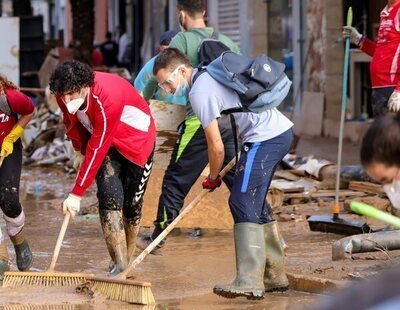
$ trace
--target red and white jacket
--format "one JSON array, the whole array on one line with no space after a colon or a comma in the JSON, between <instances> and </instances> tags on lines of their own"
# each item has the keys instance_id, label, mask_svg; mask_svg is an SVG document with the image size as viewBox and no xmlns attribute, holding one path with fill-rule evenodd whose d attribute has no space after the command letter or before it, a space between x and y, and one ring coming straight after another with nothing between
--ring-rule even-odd
<instances>
[{"instance_id":1,"label":"red and white jacket","mask_svg":"<svg viewBox=\"0 0 400 310\"><path fill-rule=\"evenodd\" d=\"M389 8L385 7L380 15L380 26L378 36L378 40L376 43L366 38L361 43L360 48L363 51L373 57L370 66L371 81L373 88L390 87L396 87L396 89L400 90L400 1L398 1Z\"/></svg>"},{"instance_id":2,"label":"red and white jacket","mask_svg":"<svg viewBox=\"0 0 400 310\"><path fill-rule=\"evenodd\" d=\"M126 158L139 166L143 167L152 153L155 145L156 129L148 104L139 94L129 82L117 75L99 72L95 72L94 84L90 89L87 99L87 105L84 111L78 111L75 115L69 114L60 97L57 97L57 101L63 113L63 121L67 130L67 135L71 140L74 148L80 150L85 157L78 174L72 193L81 197L87 188L92 184L101 165L110 147L114 147Z\"/></svg>"},{"instance_id":3,"label":"red and white jacket","mask_svg":"<svg viewBox=\"0 0 400 310\"><path fill-rule=\"evenodd\" d=\"M28 115L34 112L34 105L31 99L20 91L13 89L4 89L7 99L7 101L12 112L12 115L7 115L0 110L0 144L2 144L4 138L8 135L15 125L17 121L17 115Z\"/></svg>"}]
</instances>

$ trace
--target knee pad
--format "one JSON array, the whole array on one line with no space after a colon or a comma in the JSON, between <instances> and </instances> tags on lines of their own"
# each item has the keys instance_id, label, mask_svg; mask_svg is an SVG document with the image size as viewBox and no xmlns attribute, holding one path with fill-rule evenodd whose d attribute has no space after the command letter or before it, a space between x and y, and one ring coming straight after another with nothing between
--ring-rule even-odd
<instances>
[{"instance_id":1,"label":"knee pad","mask_svg":"<svg viewBox=\"0 0 400 310\"><path fill-rule=\"evenodd\" d=\"M7 234L11 237L13 237L17 235L22 229L24 225L25 221L25 215L23 211L21 211L21 212L16 218L12 218L5 215L4 214L4 219L6 223L6 228Z\"/></svg>"}]
</instances>

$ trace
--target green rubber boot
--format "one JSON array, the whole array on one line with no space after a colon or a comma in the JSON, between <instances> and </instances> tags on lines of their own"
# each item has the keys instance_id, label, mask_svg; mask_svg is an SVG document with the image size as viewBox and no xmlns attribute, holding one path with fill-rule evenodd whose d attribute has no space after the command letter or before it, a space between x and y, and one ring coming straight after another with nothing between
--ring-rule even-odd
<instances>
[{"instance_id":1,"label":"green rubber boot","mask_svg":"<svg viewBox=\"0 0 400 310\"><path fill-rule=\"evenodd\" d=\"M262 225L264 229L265 239L266 259L264 277L265 292L281 291L281 292L289 290L289 282L286 275L284 265L284 250L282 246L281 236L279 232L278 225L276 221L275 221Z\"/></svg>"},{"instance_id":2,"label":"green rubber boot","mask_svg":"<svg viewBox=\"0 0 400 310\"><path fill-rule=\"evenodd\" d=\"M127 250L126 239L122 217L122 211L99 210L100 220L105 240L111 259L114 263L113 268L110 272L110 275L114 276L122 272L126 268L127 264Z\"/></svg>"},{"instance_id":3,"label":"green rubber boot","mask_svg":"<svg viewBox=\"0 0 400 310\"><path fill-rule=\"evenodd\" d=\"M136 247L137 236L139 231L140 226L136 223L136 220L126 219L128 218L123 217L123 222L125 231L127 247L127 259L129 263L133 258Z\"/></svg>"},{"instance_id":4,"label":"green rubber boot","mask_svg":"<svg viewBox=\"0 0 400 310\"><path fill-rule=\"evenodd\" d=\"M10 236L10 239L13 243L16 255L16 260L17 266L20 271L27 271L32 266L33 260L33 255L31 251L28 243L24 235L23 228L18 234L14 236Z\"/></svg>"},{"instance_id":5,"label":"green rubber boot","mask_svg":"<svg viewBox=\"0 0 400 310\"><path fill-rule=\"evenodd\" d=\"M264 286L263 279L266 256L263 225L251 223L240 223L234 225L234 234L236 258L236 266L237 274L235 279L231 284L225 285L216 285L213 290L215 294L219 295L226 298L233 298L243 296L249 299L260 299L264 298Z\"/></svg>"}]
</instances>

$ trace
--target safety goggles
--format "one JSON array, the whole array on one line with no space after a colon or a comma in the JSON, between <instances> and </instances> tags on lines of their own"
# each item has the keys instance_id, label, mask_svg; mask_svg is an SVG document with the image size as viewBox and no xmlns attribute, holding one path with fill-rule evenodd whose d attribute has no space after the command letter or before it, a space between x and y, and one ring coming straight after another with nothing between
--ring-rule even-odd
<instances>
[{"instance_id":1,"label":"safety goggles","mask_svg":"<svg viewBox=\"0 0 400 310\"><path fill-rule=\"evenodd\" d=\"M179 69L183 67L185 65L180 65L162 82L158 83L158 86L167 92L171 89L174 88L174 83L179 71Z\"/></svg>"}]
</instances>

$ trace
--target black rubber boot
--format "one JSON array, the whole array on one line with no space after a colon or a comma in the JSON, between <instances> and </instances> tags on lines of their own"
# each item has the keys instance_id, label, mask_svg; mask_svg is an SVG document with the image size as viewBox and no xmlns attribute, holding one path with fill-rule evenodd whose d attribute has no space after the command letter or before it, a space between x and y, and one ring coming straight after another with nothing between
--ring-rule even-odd
<instances>
[{"instance_id":1,"label":"black rubber boot","mask_svg":"<svg viewBox=\"0 0 400 310\"><path fill-rule=\"evenodd\" d=\"M215 294L219 295L226 298L233 298L243 296L249 299L255 300L264 298L264 288L263 277L264 273L266 257L264 235L264 230L262 225L251 223L240 223L234 225L234 232L236 259L236 266L237 274L235 279L231 284L225 285L216 285L213 290Z\"/></svg>"},{"instance_id":2,"label":"black rubber boot","mask_svg":"<svg viewBox=\"0 0 400 310\"><path fill-rule=\"evenodd\" d=\"M158 237L158 235L162 233L163 229L156 225L151 236L140 236L137 238L136 245L139 249L143 250L146 249L149 244ZM164 245L166 241L166 239L164 239L149 253L158 256L162 256L162 248Z\"/></svg>"},{"instance_id":3,"label":"black rubber boot","mask_svg":"<svg viewBox=\"0 0 400 310\"><path fill-rule=\"evenodd\" d=\"M23 230L22 230L15 236L10 237L10 238L14 246L16 257L17 266L20 271L27 271L32 266L33 260L33 256L31 251L29 245L24 236Z\"/></svg>"},{"instance_id":4,"label":"black rubber boot","mask_svg":"<svg viewBox=\"0 0 400 310\"><path fill-rule=\"evenodd\" d=\"M1 240L0 243L0 284L2 284L3 279L3 275L5 272L10 270L9 266L9 262L8 253L5 241L2 237L0 238L4 240ZM1 231L0 234L1 236Z\"/></svg>"},{"instance_id":5,"label":"black rubber boot","mask_svg":"<svg viewBox=\"0 0 400 310\"><path fill-rule=\"evenodd\" d=\"M110 275L114 276L124 271L127 265L127 250L125 233L122 218L122 211L99 210L100 219L104 237L109 253L114 264L113 268L110 272Z\"/></svg>"},{"instance_id":6,"label":"black rubber boot","mask_svg":"<svg viewBox=\"0 0 400 310\"><path fill-rule=\"evenodd\" d=\"M276 221L271 222L263 225L265 237L266 261L265 265L264 280L265 291L268 292L279 291L283 292L289 290L289 282L285 272L284 261L284 250L282 244L281 236L279 232L278 225Z\"/></svg>"}]
</instances>

